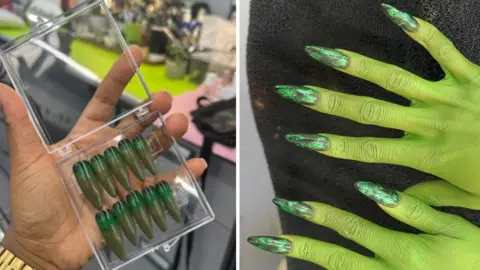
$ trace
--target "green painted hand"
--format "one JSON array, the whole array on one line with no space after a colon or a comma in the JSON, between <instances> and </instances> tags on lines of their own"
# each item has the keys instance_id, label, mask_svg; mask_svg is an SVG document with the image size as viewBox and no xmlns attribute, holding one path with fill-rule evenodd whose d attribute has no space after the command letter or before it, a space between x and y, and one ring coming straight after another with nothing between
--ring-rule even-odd
<instances>
[{"instance_id":1,"label":"green painted hand","mask_svg":"<svg viewBox=\"0 0 480 270\"><path fill-rule=\"evenodd\" d=\"M458 216L438 211L421 201L409 195L401 193L367 182L357 182L356 187L362 193L378 203L380 207L392 217L426 233L423 234L411 234L390 230L375 224L348 212L321 203L311 202L293 202L275 198L274 202L283 210L312 222L332 229L344 237L354 241L375 253L375 257L368 257L336 245L299 236L286 235L279 237L260 236L250 237L249 242L259 248L270 252L304 260L320 265L330 270L345 270L349 269L364 270L387 270L394 269L423 270L480 269L480 229L462 218Z\"/></svg>"}]
</instances>

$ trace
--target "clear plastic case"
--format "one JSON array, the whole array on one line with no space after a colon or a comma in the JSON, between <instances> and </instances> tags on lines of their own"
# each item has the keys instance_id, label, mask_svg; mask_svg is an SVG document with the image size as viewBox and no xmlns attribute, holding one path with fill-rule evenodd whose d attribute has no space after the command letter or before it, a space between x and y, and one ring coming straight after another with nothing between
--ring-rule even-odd
<instances>
[{"instance_id":1,"label":"clear plastic case","mask_svg":"<svg viewBox=\"0 0 480 270\"><path fill-rule=\"evenodd\" d=\"M61 178L79 222L96 258L103 269L117 269L159 248L167 250L182 236L212 221L215 215L180 152L174 138L170 135L160 111L151 109L152 95L140 72L134 56L130 51L104 1L85 1L63 15L38 25L30 31L4 46L0 54L1 60L15 88L23 98L35 127L47 150L55 161ZM76 25L81 21L83 25L93 13L97 31L104 34L110 44L116 42L123 52L119 61L108 63L111 68L116 64L118 72L133 76L129 82L121 82L114 76L107 75L100 83L98 90L94 77L74 63L69 63L68 57L61 53L62 41L69 40L69 50L75 50L81 41L87 46L94 46L76 35ZM115 207L120 200L134 222L135 240L128 238L121 214ZM60 96L69 98L72 102L67 105L60 102L48 110L40 105L46 90L51 97ZM63 120L63 126L69 128L63 137L54 136L49 123ZM144 91L145 101L139 102L127 95L120 97L121 90ZM119 103L111 104L112 100L134 104L132 109L119 112L115 109ZM151 222L152 236L150 240L144 225L139 226L141 218L146 218ZM111 243L113 234L117 245L122 237L124 257L119 255L123 251ZM60 40L60 48L51 48L51 40ZM159 216L164 218L164 232L158 224ZM41 62L30 63L30 59L38 59L39 53L43 57ZM101 97L95 95L99 90L108 94ZM141 207L148 216L138 214ZM34 72L30 67L41 65ZM49 59L54 59L55 64L49 65ZM141 196L132 195L136 189ZM107 173L101 170L105 164ZM97 59L93 53L92 62ZM97 105L92 111L92 103Z\"/></svg>"}]
</instances>

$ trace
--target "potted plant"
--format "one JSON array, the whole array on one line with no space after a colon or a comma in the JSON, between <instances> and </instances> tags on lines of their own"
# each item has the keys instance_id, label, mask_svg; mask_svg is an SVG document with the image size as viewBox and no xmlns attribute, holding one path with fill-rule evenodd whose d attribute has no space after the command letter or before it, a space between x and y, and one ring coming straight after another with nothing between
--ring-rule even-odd
<instances>
[{"instance_id":1,"label":"potted plant","mask_svg":"<svg viewBox=\"0 0 480 270\"><path fill-rule=\"evenodd\" d=\"M187 67L188 61L188 55L184 48L174 44L175 43L170 43L167 45L166 60L166 76L171 79L179 80L183 79L186 74Z\"/></svg>"}]
</instances>

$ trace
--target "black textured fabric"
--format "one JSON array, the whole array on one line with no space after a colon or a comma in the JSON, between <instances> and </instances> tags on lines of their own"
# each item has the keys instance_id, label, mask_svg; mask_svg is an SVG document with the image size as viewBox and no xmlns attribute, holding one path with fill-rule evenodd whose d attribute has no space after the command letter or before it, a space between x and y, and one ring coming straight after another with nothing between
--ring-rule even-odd
<instances>
[{"instance_id":1,"label":"black textured fabric","mask_svg":"<svg viewBox=\"0 0 480 270\"><path fill-rule=\"evenodd\" d=\"M410 168L381 164L371 164L335 159L293 146L282 139L286 133L329 133L352 136L391 137L401 137L404 132L359 124L348 120L322 114L281 98L275 94L273 86L278 84L313 85L351 94L368 96L400 104L407 105L406 100L375 85L340 72L314 61L303 52L304 45L317 45L351 50L376 59L399 66L427 79L440 80L444 75L438 64L424 49L386 18L380 7L380 1L368 0L357 1L347 0L252 0L251 7L247 63L249 82L253 109L277 196L289 199L321 201L349 211L388 228L410 232L415 230L386 215L375 204L359 194L352 185L356 180L370 180L400 190L434 177ZM431 22L456 44L457 48L476 64L480 63L480 2L476 0L424 0L418 1L400 0L388 2L398 8ZM281 220L284 233L302 235L339 244L368 255L368 251L328 230L282 212ZM476 224L480 224L479 212L459 209L445 209L462 215ZM309 263L289 259L289 270L322 269Z\"/></svg>"}]
</instances>

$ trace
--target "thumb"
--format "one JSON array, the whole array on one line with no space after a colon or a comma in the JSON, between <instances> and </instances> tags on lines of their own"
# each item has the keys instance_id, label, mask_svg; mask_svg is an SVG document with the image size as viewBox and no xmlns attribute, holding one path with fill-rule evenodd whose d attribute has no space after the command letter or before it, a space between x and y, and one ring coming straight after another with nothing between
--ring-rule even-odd
<instances>
[{"instance_id":1,"label":"thumb","mask_svg":"<svg viewBox=\"0 0 480 270\"><path fill-rule=\"evenodd\" d=\"M416 198L429 205L439 207L445 206L454 207L460 207L477 210L480 210L480 197L470 193L448 182L441 180L436 180L434 181L428 181L417 184L405 190L404 193Z\"/></svg>"}]
</instances>

